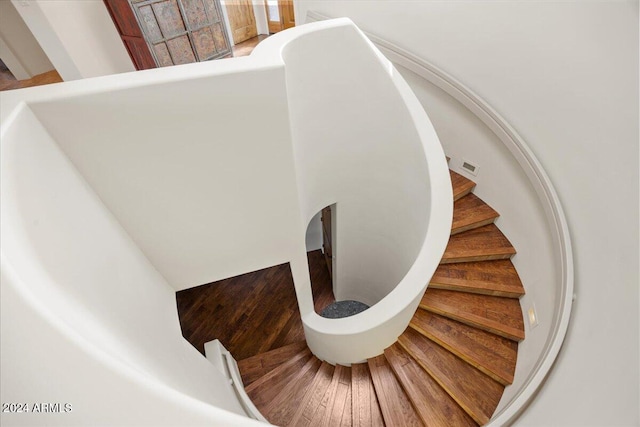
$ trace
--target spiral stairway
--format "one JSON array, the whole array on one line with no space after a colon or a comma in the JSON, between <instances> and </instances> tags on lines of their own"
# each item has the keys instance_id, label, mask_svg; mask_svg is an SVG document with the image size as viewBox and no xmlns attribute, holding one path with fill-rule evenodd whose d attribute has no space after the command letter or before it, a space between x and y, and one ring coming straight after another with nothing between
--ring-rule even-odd
<instances>
[{"instance_id":1,"label":"spiral stairway","mask_svg":"<svg viewBox=\"0 0 640 427\"><path fill-rule=\"evenodd\" d=\"M524 326L519 299L525 292L510 258L516 251L494 223L499 214L471 192L476 184L451 170L451 177L454 193L454 216L450 241L440 264L408 328L384 354L350 367L329 365L313 356L303 341L278 348L241 360L238 364L247 393L261 413L274 425L287 426L317 425L328 426L472 426L486 424L496 409L505 387L512 383L516 364L518 342L524 339Z\"/></svg>"}]
</instances>

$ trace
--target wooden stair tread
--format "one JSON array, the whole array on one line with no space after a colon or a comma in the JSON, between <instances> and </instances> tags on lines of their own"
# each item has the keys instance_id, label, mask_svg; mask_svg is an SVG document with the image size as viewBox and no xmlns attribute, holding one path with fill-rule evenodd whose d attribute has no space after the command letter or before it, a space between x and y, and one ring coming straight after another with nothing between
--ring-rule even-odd
<instances>
[{"instance_id":1,"label":"wooden stair tread","mask_svg":"<svg viewBox=\"0 0 640 427\"><path fill-rule=\"evenodd\" d=\"M465 177L451 170L450 171L450 176L452 184L453 194L454 201L458 200L471 192L474 188L476 184L472 181Z\"/></svg>"},{"instance_id":2,"label":"wooden stair tread","mask_svg":"<svg viewBox=\"0 0 640 427\"><path fill-rule=\"evenodd\" d=\"M478 261L500 259L508 259L516 253L515 249L494 223L470 230L451 236L443 257L440 263L448 263Z\"/></svg>"},{"instance_id":3,"label":"wooden stair tread","mask_svg":"<svg viewBox=\"0 0 640 427\"><path fill-rule=\"evenodd\" d=\"M381 355L367 360L374 386L378 399L383 417L386 426L421 426L423 425L420 419L390 367L384 355Z\"/></svg>"},{"instance_id":4,"label":"wooden stair tread","mask_svg":"<svg viewBox=\"0 0 640 427\"><path fill-rule=\"evenodd\" d=\"M499 402L504 389L502 385L465 362L445 349L420 334L409 327L399 338L398 342L420 365L477 423L484 425L489 421Z\"/></svg>"},{"instance_id":5,"label":"wooden stair tread","mask_svg":"<svg viewBox=\"0 0 640 427\"><path fill-rule=\"evenodd\" d=\"M295 375L291 377L287 384L281 388L277 388L275 397L269 402L260 406L256 405L258 409L271 424L276 425L287 425L296 412L301 403L306 391L313 380L322 362L313 355L307 362Z\"/></svg>"},{"instance_id":6,"label":"wooden stair tread","mask_svg":"<svg viewBox=\"0 0 640 427\"><path fill-rule=\"evenodd\" d=\"M423 310L418 310L412 320L410 326L420 333L467 362L495 380L506 386L513 382L517 356L517 343L505 338Z\"/></svg>"},{"instance_id":7,"label":"wooden stair tread","mask_svg":"<svg viewBox=\"0 0 640 427\"><path fill-rule=\"evenodd\" d=\"M352 421L351 400L351 368L336 364L332 381L329 390L329 396L327 410L320 424L328 426L351 426Z\"/></svg>"},{"instance_id":8,"label":"wooden stair tread","mask_svg":"<svg viewBox=\"0 0 640 427\"><path fill-rule=\"evenodd\" d=\"M430 427L469 426L477 426L477 424L417 362L403 350L399 344L395 344L384 351L385 356L415 409L425 425Z\"/></svg>"},{"instance_id":9,"label":"wooden stair tread","mask_svg":"<svg viewBox=\"0 0 640 427\"><path fill-rule=\"evenodd\" d=\"M247 394L258 408L262 407L275 397L275 396L285 385L289 383L291 377L295 376L305 365L311 357L310 349L306 348L296 354L288 361L284 363L260 378L254 381L244 389Z\"/></svg>"},{"instance_id":10,"label":"wooden stair tread","mask_svg":"<svg viewBox=\"0 0 640 427\"><path fill-rule=\"evenodd\" d=\"M437 289L428 288L419 304L421 308L468 325L490 332L515 341L524 340L524 324L519 300L511 298L506 298Z\"/></svg>"},{"instance_id":11,"label":"wooden stair tread","mask_svg":"<svg viewBox=\"0 0 640 427\"><path fill-rule=\"evenodd\" d=\"M470 193L465 196L455 201L454 206L452 226L451 234L453 235L475 228L492 223L499 215L497 212L473 193Z\"/></svg>"},{"instance_id":12,"label":"wooden stair tread","mask_svg":"<svg viewBox=\"0 0 640 427\"><path fill-rule=\"evenodd\" d=\"M264 375L271 371L308 347L305 341L301 341L263 353L261 353L238 362L238 367L245 387Z\"/></svg>"},{"instance_id":13,"label":"wooden stair tread","mask_svg":"<svg viewBox=\"0 0 640 427\"><path fill-rule=\"evenodd\" d=\"M352 382L352 423L354 427L363 426L380 427L384 426L382 415L371 377L367 363L353 364L351 368Z\"/></svg>"},{"instance_id":14,"label":"wooden stair tread","mask_svg":"<svg viewBox=\"0 0 640 427\"><path fill-rule=\"evenodd\" d=\"M431 288L452 290L504 297L518 298L525 293L522 283L515 268L510 260L488 261L442 264L436 269L429 286Z\"/></svg>"},{"instance_id":15,"label":"wooden stair tread","mask_svg":"<svg viewBox=\"0 0 640 427\"><path fill-rule=\"evenodd\" d=\"M327 403L324 399L333 377L334 367L326 362L322 362L321 366L316 373L312 382L308 388L303 399L296 412L288 423L289 426L303 426L310 425L317 413L327 407Z\"/></svg>"}]
</instances>

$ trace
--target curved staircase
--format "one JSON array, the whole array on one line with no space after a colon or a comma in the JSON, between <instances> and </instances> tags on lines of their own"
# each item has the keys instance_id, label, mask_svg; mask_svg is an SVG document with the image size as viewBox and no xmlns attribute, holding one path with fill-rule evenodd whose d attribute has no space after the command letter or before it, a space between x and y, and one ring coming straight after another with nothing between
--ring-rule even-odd
<instances>
[{"instance_id":1,"label":"curved staircase","mask_svg":"<svg viewBox=\"0 0 640 427\"><path fill-rule=\"evenodd\" d=\"M352 366L331 365L314 357L304 342L291 344L241 360L238 364L247 393L261 413L274 425L373 426L472 426L486 424L492 416L506 386L512 383L516 364L518 342L524 338L524 326L519 300L525 291L510 260L515 251L507 239L493 223L499 214L472 193L475 183L452 171L451 176L454 193L454 213L451 237L443 258L408 328L384 354Z\"/></svg>"}]
</instances>

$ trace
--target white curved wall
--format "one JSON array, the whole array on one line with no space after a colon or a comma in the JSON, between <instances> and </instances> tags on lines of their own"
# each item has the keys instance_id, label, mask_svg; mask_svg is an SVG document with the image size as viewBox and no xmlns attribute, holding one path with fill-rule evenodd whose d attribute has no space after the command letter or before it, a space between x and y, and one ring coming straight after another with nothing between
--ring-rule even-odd
<instances>
[{"instance_id":1,"label":"white curved wall","mask_svg":"<svg viewBox=\"0 0 640 427\"><path fill-rule=\"evenodd\" d=\"M315 356L332 363L351 364L381 354L407 327L430 277L438 264L448 240L452 214L451 185L442 148L426 114L404 80L349 19L318 23L281 33L262 43L251 55L255 58L281 53L285 65L293 142L302 216L308 222L321 208L336 202L335 249L337 270L336 298L354 298L374 305L363 313L344 319L324 319L309 308L300 307L307 343ZM373 85L381 91L372 96L370 89Z\"/></svg>"},{"instance_id":2,"label":"white curved wall","mask_svg":"<svg viewBox=\"0 0 640 427\"><path fill-rule=\"evenodd\" d=\"M296 1L297 18L301 23L309 9L332 17L347 16L364 30L392 42L448 72L488 102L522 135L542 164L555 186L566 213L573 241L577 298L574 304L571 325L560 356L540 393L518 421L517 425L638 425L638 238L638 3L634 1L604 2L513 2L459 1L455 2L335 1ZM458 140L460 148L474 150L475 140ZM482 195L491 199L508 198L504 195ZM436 126L438 112L428 111ZM488 166L482 163L480 173L485 176ZM444 129L451 136L457 136L453 129ZM536 302L536 309L545 310L544 306ZM534 279L546 273L535 272Z\"/></svg>"},{"instance_id":3,"label":"white curved wall","mask_svg":"<svg viewBox=\"0 0 640 427\"><path fill-rule=\"evenodd\" d=\"M334 226L336 230L334 291L337 300L355 299L372 306L394 289L412 265L422 245L429 220L430 184L424 150L403 100L385 68L354 26L345 26L326 33L308 34L289 43L283 53L287 74L287 85L302 216L308 221L323 207L337 203Z\"/></svg>"},{"instance_id":4,"label":"white curved wall","mask_svg":"<svg viewBox=\"0 0 640 427\"><path fill-rule=\"evenodd\" d=\"M39 403L70 403L73 411L65 414L2 414L2 424L13 425L102 425L117 424L175 425L183 422L203 423L217 417L235 425L247 421L238 414L244 414L224 376L183 339L178 322L174 291L148 261L64 155L28 107L22 105L3 123L2 148L2 402ZM183 414L185 408L193 409L192 413Z\"/></svg>"},{"instance_id":5,"label":"white curved wall","mask_svg":"<svg viewBox=\"0 0 640 427\"><path fill-rule=\"evenodd\" d=\"M309 282L304 245L304 228L299 215L283 68L258 67L248 57L235 60L211 62L134 73L122 77L110 76L101 81L109 90L94 86L87 92L81 82L75 83L75 97L66 96L71 90L51 100L32 100L30 107L90 185L155 267L176 291L291 261L297 285ZM134 86L118 91L111 90L110 82L127 82Z\"/></svg>"}]
</instances>

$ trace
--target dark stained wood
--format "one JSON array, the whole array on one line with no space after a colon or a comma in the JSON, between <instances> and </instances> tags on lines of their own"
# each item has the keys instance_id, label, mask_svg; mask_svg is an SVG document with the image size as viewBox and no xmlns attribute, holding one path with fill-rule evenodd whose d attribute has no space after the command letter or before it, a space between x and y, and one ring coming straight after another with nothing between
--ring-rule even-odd
<instances>
[{"instance_id":1,"label":"dark stained wood","mask_svg":"<svg viewBox=\"0 0 640 427\"><path fill-rule=\"evenodd\" d=\"M517 343L503 337L463 324L429 312L425 310L419 309L414 316L410 326L422 334L472 365L495 380L506 386L513 382L517 357Z\"/></svg>"},{"instance_id":2,"label":"dark stained wood","mask_svg":"<svg viewBox=\"0 0 640 427\"><path fill-rule=\"evenodd\" d=\"M473 419L457 404L419 364L404 351L400 345L395 344L385 350L384 354L395 374L424 424L429 427L472 426L477 426Z\"/></svg>"},{"instance_id":3,"label":"dark stained wood","mask_svg":"<svg viewBox=\"0 0 640 427\"><path fill-rule=\"evenodd\" d=\"M511 260L471 261L475 258L510 256L515 251L494 224L480 225L484 221L497 215L474 195L467 195L454 204L458 211L453 227L478 227L452 235L445 259L436 272L407 331L382 355L350 368L330 365L317 359L302 342L278 349L304 339L288 266L279 266L231 279L247 285L244 290L255 287L247 294L225 282L213 299L194 297L179 301L179 311L186 320L183 331L190 330L193 336L212 334L214 324L230 335L228 350L249 353L248 347L261 355L242 360L239 364L243 378L247 378L247 392L263 415L275 425L368 426L472 426L488 422L499 402L505 386L513 381L517 352L517 341L524 338L524 325L518 298L524 291ZM317 312L333 301L329 276L321 250L308 253L315 308ZM473 182L456 178L457 192L471 190ZM218 310L225 321L211 321L212 313ZM195 314L213 301L215 309ZM225 313L226 306L236 308ZM296 308L289 313L289 304Z\"/></svg>"},{"instance_id":4,"label":"dark stained wood","mask_svg":"<svg viewBox=\"0 0 640 427\"><path fill-rule=\"evenodd\" d=\"M497 297L428 288L419 304L421 308L446 317L515 341L524 340L524 324L520 305L517 299Z\"/></svg>"},{"instance_id":5,"label":"dark stained wood","mask_svg":"<svg viewBox=\"0 0 640 427\"><path fill-rule=\"evenodd\" d=\"M383 427L384 423L379 405L367 364L353 364L351 368L352 380L352 423L354 427Z\"/></svg>"},{"instance_id":6,"label":"dark stained wood","mask_svg":"<svg viewBox=\"0 0 640 427\"><path fill-rule=\"evenodd\" d=\"M330 382L326 386L326 373L322 373L322 378L317 382L324 391L321 397L320 391L312 393L311 399L305 409L307 414L303 417L296 419L297 413L291 420L289 424L291 426L305 425L324 426L351 426L351 369L337 364L332 370L332 374ZM314 387L318 374L310 387ZM305 405L304 400L302 405Z\"/></svg>"},{"instance_id":7,"label":"dark stained wood","mask_svg":"<svg viewBox=\"0 0 640 427\"><path fill-rule=\"evenodd\" d=\"M497 212L473 193L472 192L454 202L454 209L451 235L453 235L475 228L492 223L499 215Z\"/></svg>"},{"instance_id":8,"label":"dark stained wood","mask_svg":"<svg viewBox=\"0 0 640 427\"><path fill-rule=\"evenodd\" d=\"M297 410L290 420L288 425L292 427L301 426L306 426L310 425L318 413L326 410L328 399L327 392L332 381L334 370L333 366L323 361L312 382L308 388L302 401Z\"/></svg>"},{"instance_id":9,"label":"dark stained wood","mask_svg":"<svg viewBox=\"0 0 640 427\"><path fill-rule=\"evenodd\" d=\"M501 259L508 259L517 252L501 231L497 228L495 224L490 224L484 226L451 236L443 257L440 263L448 263L492 260Z\"/></svg>"},{"instance_id":10,"label":"dark stained wood","mask_svg":"<svg viewBox=\"0 0 640 427\"><path fill-rule=\"evenodd\" d=\"M308 362L312 357L310 352L307 348L296 354L288 361L282 364L262 377L256 380L246 387L245 391L257 407L265 407L291 380Z\"/></svg>"},{"instance_id":11,"label":"dark stained wood","mask_svg":"<svg viewBox=\"0 0 640 427\"><path fill-rule=\"evenodd\" d=\"M400 337L398 342L443 389L479 424L486 424L492 415L500 400L504 389L502 385L412 329L408 328Z\"/></svg>"},{"instance_id":12,"label":"dark stained wood","mask_svg":"<svg viewBox=\"0 0 640 427\"><path fill-rule=\"evenodd\" d=\"M238 367L245 387L274 369L280 365L286 362L307 348L306 341L296 343L285 346L238 361Z\"/></svg>"},{"instance_id":13,"label":"dark stained wood","mask_svg":"<svg viewBox=\"0 0 640 427\"><path fill-rule=\"evenodd\" d=\"M422 426L423 424L402 388L383 354L374 358L368 359L368 363L375 390L378 398L385 425L390 426Z\"/></svg>"},{"instance_id":14,"label":"dark stained wood","mask_svg":"<svg viewBox=\"0 0 640 427\"><path fill-rule=\"evenodd\" d=\"M333 245L332 240L332 211L330 206L329 206L321 210L322 235L323 237L323 252L327 266L327 267L330 276L331 278L333 273L332 266Z\"/></svg>"},{"instance_id":15,"label":"dark stained wood","mask_svg":"<svg viewBox=\"0 0 640 427\"><path fill-rule=\"evenodd\" d=\"M455 172L450 170L450 175L452 184L454 201L455 201L465 196L471 192L474 188L476 184L472 181L465 177Z\"/></svg>"},{"instance_id":16,"label":"dark stained wood","mask_svg":"<svg viewBox=\"0 0 640 427\"><path fill-rule=\"evenodd\" d=\"M333 294L331 278L327 268L324 256L321 250L317 250L308 253L309 266L310 272L310 277L312 285L314 301L314 305L316 313L321 313L324 308L335 302L335 298Z\"/></svg>"},{"instance_id":17,"label":"dark stained wood","mask_svg":"<svg viewBox=\"0 0 640 427\"><path fill-rule=\"evenodd\" d=\"M351 407L351 368L336 364L332 381L332 385L335 384L335 388L330 386L331 394L329 398L328 410L324 419L323 424L329 426L339 426L350 427L352 418Z\"/></svg>"},{"instance_id":18,"label":"dark stained wood","mask_svg":"<svg viewBox=\"0 0 640 427\"><path fill-rule=\"evenodd\" d=\"M296 298L292 276L288 264L284 264L178 292L176 295L179 317L183 335L194 347L204 354L204 343L218 338L237 360L242 360L261 353L304 340L304 333ZM322 253L318 250L308 254L313 293L317 313L334 300Z\"/></svg>"},{"instance_id":19,"label":"dark stained wood","mask_svg":"<svg viewBox=\"0 0 640 427\"><path fill-rule=\"evenodd\" d=\"M268 421L274 425L284 426L288 424L300 405L308 387L313 381L314 377L321 365L321 361L314 356L299 371L296 375L290 378L290 380L272 400L268 404L258 408Z\"/></svg>"},{"instance_id":20,"label":"dark stained wood","mask_svg":"<svg viewBox=\"0 0 640 427\"><path fill-rule=\"evenodd\" d=\"M431 280L429 287L433 288L459 291L504 297L517 298L521 297L525 292L517 272L510 259L490 261L444 264L438 267Z\"/></svg>"},{"instance_id":21,"label":"dark stained wood","mask_svg":"<svg viewBox=\"0 0 640 427\"><path fill-rule=\"evenodd\" d=\"M105 5L128 52L131 59L137 70L155 68L156 64L141 31L133 11L128 0L103 0Z\"/></svg>"}]
</instances>

